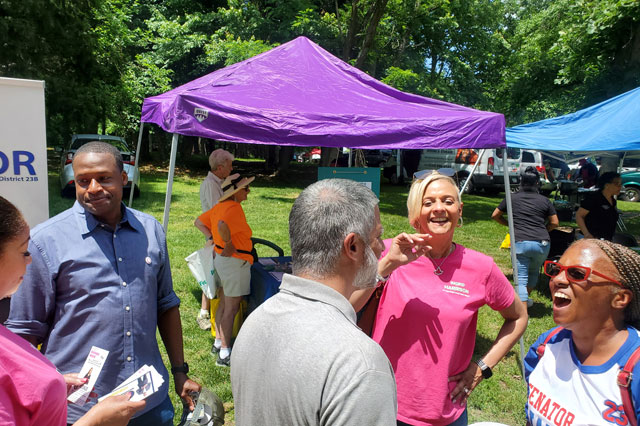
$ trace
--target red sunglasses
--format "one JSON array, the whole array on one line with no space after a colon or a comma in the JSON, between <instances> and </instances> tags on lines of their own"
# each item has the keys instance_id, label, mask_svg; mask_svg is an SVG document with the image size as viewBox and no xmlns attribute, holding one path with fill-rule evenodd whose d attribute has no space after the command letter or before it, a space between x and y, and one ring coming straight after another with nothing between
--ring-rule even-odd
<instances>
[{"instance_id":1,"label":"red sunglasses","mask_svg":"<svg viewBox=\"0 0 640 426\"><path fill-rule=\"evenodd\" d=\"M578 283L587 281L591 274L598 276L618 285L623 286L620 282L596 271L588 267L577 265L565 266L553 261L545 261L544 266L544 273L550 277L556 277L564 271L566 271L566 276L568 281Z\"/></svg>"}]
</instances>

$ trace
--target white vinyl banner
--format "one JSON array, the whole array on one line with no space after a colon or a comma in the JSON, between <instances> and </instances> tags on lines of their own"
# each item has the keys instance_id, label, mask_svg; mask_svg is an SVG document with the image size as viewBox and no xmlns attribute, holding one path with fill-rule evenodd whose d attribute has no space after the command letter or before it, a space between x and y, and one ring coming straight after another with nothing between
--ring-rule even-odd
<instances>
[{"instance_id":1,"label":"white vinyl banner","mask_svg":"<svg viewBox=\"0 0 640 426\"><path fill-rule=\"evenodd\" d=\"M18 206L31 228L49 218L48 199L47 161L44 89L44 81L0 78L0 194Z\"/></svg>"}]
</instances>

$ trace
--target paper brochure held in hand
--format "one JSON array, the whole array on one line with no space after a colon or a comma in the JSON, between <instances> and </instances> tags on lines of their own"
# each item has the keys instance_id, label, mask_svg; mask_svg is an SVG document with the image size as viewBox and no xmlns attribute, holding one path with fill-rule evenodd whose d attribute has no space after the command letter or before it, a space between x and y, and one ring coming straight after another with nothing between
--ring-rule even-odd
<instances>
[{"instance_id":1,"label":"paper brochure held in hand","mask_svg":"<svg viewBox=\"0 0 640 426\"><path fill-rule=\"evenodd\" d=\"M84 378L88 379L86 383L81 386L76 390L69 394L67 400L72 403L81 406L85 404L91 392L95 385L108 355L109 351L93 346L92 347L83 366L78 374L78 378Z\"/></svg>"},{"instance_id":2,"label":"paper brochure held in hand","mask_svg":"<svg viewBox=\"0 0 640 426\"><path fill-rule=\"evenodd\" d=\"M131 392L131 396L130 401L140 401L158 391L164 382L163 378L153 366L144 365L110 393L99 398L98 402L110 396L126 394L126 393Z\"/></svg>"}]
</instances>

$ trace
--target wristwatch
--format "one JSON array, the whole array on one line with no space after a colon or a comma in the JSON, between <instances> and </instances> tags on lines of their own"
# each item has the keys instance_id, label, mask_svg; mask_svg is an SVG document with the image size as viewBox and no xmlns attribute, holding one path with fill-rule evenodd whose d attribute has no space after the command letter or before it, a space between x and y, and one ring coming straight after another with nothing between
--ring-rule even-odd
<instances>
[{"instance_id":1,"label":"wristwatch","mask_svg":"<svg viewBox=\"0 0 640 426\"><path fill-rule=\"evenodd\" d=\"M475 362L481 370L482 375L484 379L488 379L493 376L492 375L492 371L490 367L484 363L482 359L479 359Z\"/></svg>"},{"instance_id":2,"label":"wristwatch","mask_svg":"<svg viewBox=\"0 0 640 426\"><path fill-rule=\"evenodd\" d=\"M180 366L174 366L171 368L171 372L174 376L177 373L181 373L188 374L189 370L189 367L187 363L185 362Z\"/></svg>"}]
</instances>

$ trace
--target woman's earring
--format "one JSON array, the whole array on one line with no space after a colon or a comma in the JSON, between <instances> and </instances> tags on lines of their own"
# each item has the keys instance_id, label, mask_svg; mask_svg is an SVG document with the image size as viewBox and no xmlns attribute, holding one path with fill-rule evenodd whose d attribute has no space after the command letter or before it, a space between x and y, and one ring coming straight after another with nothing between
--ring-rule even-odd
<instances>
[{"instance_id":1,"label":"woman's earring","mask_svg":"<svg viewBox=\"0 0 640 426\"><path fill-rule=\"evenodd\" d=\"M458 220L457 227L462 227L463 225L463 219L461 215Z\"/></svg>"}]
</instances>

